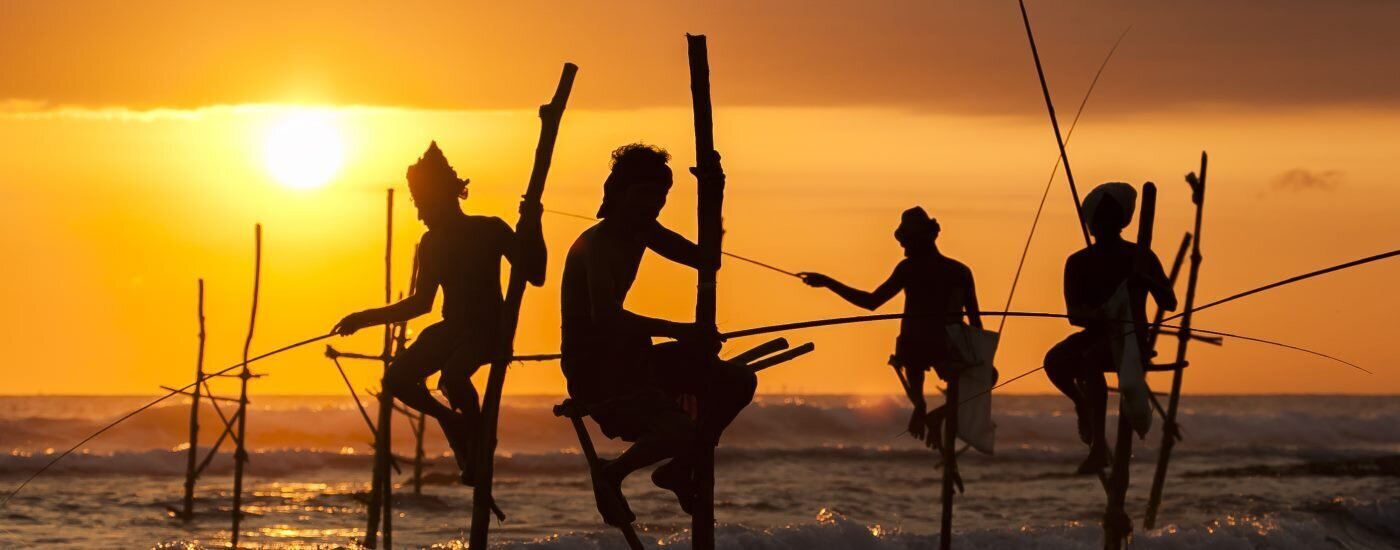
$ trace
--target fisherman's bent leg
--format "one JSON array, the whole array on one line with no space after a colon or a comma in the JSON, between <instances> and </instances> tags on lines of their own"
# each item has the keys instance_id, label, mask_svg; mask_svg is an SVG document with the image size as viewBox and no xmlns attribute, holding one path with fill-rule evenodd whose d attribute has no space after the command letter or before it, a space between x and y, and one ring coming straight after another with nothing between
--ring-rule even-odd
<instances>
[{"instance_id":1,"label":"fisherman's bent leg","mask_svg":"<svg viewBox=\"0 0 1400 550\"><path fill-rule=\"evenodd\" d=\"M666 459L689 454L697 436L695 423L679 409L650 411L653 417L647 430L635 439L634 444L615 460L608 465L604 473L613 481L619 483L633 472Z\"/></svg>"},{"instance_id":2,"label":"fisherman's bent leg","mask_svg":"<svg viewBox=\"0 0 1400 550\"><path fill-rule=\"evenodd\" d=\"M386 373L385 380L386 386L393 396L407 405L439 420L458 418L457 414L432 396L426 385L426 379L442 368L452 353L453 339L449 327L439 324L426 328L413 344L398 354Z\"/></svg>"}]
</instances>

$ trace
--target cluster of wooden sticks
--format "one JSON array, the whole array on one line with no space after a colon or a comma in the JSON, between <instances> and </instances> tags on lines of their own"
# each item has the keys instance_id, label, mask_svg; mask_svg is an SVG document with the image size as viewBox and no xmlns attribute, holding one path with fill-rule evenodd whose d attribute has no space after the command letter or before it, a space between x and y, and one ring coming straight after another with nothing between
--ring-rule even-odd
<instances>
[{"instance_id":1,"label":"cluster of wooden sticks","mask_svg":"<svg viewBox=\"0 0 1400 550\"><path fill-rule=\"evenodd\" d=\"M1169 317L1158 311L1148 333L1144 362L1147 371L1172 371L1172 388L1164 408L1142 381L1143 394L1121 396L1118 434L1111 472L1100 477L1108 499L1104 523L1106 548L1120 548L1133 531L1124 508L1133 431L1145 436L1145 428L1135 429L1127 409L1134 398L1149 400L1165 424L1144 525L1154 526L1172 448L1182 438L1176 419L1187 346L1193 339L1219 345L1221 335L1286 347L1341 361L1328 355L1263 339L1192 328L1192 313L1287 284L1398 255L1399 249L1279 281L1197 307L1194 303L1201 259L1200 240L1207 159L1203 152L1199 174L1188 175L1195 210L1195 231L1184 236L1169 275L1176 282L1189 247L1191 263L1183 312ZM52 460L1 501L0 507L50 466L115 425L177 394L191 398L190 437L183 507L170 513L187 521L193 518L195 483L226 439L234 445L234 469L231 544L238 547L242 514L242 481L248 454L245 446L249 380L263 375L251 373L249 363L328 338L333 334L320 335L250 358L261 279L261 226L255 227L254 284L251 314L241 363L212 373L204 372L204 281L199 280L199 344L195 381L182 388L161 387L169 393L108 425ZM412 484L416 495L422 491L424 415L398 406L386 390L374 394L378 401L377 422L371 419L338 359L345 358L379 361L386 370L408 341L406 323L385 326L382 350L376 355L342 352L327 345L326 356L333 361L373 435L374 459L364 546L392 545L392 470L400 469L390 447L392 416L396 410L408 416L416 441ZM557 360L558 354L514 355L513 341L525 284L523 276L512 270L504 302L501 345L490 371L482 406L483 427L478 439L470 548L486 548L491 517L505 520L491 493L497 422L506 369L512 361ZM553 100L541 108L542 130L524 202L539 206L558 131L577 67L566 64ZM706 37L687 34L698 159L714 154ZM758 261L719 250L723 189L704 185L699 189L699 247L794 277L798 274ZM700 458L700 497L693 514L692 548L714 548L713 483L713 447L706 447ZM944 470L940 547L951 546L953 485L956 472L956 421L950 419L941 461ZM811 342L791 349L786 340L779 337L728 359L759 370L794 359L815 349ZM903 318L898 314L849 317L785 324L725 333L727 339L812 327ZM1061 155L1055 167L1063 166L1079 212L1079 201L1067 155L1023 4L1022 13ZM554 408L555 414L572 421L592 475L598 472L598 458L582 421L587 411L567 400ZM715 270L702 270L697 285L696 322L715 325ZM201 460L198 454L200 399L207 399L219 418L222 430ZM1144 250L1150 249L1155 211L1156 186L1149 182L1143 188L1138 240ZM393 191L389 189L386 213L385 302L392 299L392 257ZM1172 363L1151 365L1151 345L1160 333L1177 335L1176 357ZM240 379L239 398L215 396L207 381L220 376ZM950 413L983 394L959 397L957 376L948 381L946 395ZM981 313L988 316L1013 317L1064 318L1062 314L1003 311ZM631 548L643 548L631 525L619 526ZM1040 369L1033 369L992 387L998 389ZM219 402L237 404L232 414L225 414ZM1179 326L1165 323L1181 317ZM418 273L415 253L413 277Z\"/></svg>"}]
</instances>

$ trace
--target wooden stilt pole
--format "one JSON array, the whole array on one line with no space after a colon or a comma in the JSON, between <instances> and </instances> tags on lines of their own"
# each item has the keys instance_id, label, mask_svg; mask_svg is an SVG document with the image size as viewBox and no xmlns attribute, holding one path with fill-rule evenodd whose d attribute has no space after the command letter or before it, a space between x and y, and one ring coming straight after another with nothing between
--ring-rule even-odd
<instances>
[{"instance_id":1,"label":"wooden stilt pole","mask_svg":"<svg viewBox=\"0 0 1400 550\"><path fill-rule=\"evenodd\" d=\"M1192 315L1202 256L1200 249L1200 236L1202 228L1203 208L1208 156L1202 151L1199 177L1187 177L1192 191L1192 201L1196 208L1190 270L1188 277L1187 290L1177 343L1176 362L1186 361L1188 344L1190 340ZM1178 428L1176 422L1182 383L1183 371L1179 369L1173 372L1172 386L1167 408L1167 418L1163 427L1163 436L1148 502L1144 525L1149 529L1154 528L1160 505L1171 453L1177 439Z\"/></svg>"},{"instance_id":2,"label":"wooden stilt pole","mask_svg":"<svg viewBox=\"0 0 1400 550\"><path fill-rule=\"evenodd\" d=\"M1132 532L1131 520L1125 510L1126 491L1130 482L1130 468L1134 434L1126 395L1120 392L1117 436L1112 468L1107 483L1107 504L1104 519L1104 543L1107 550L1120 550ZM1155 221L1156 187L1152 182L1146 182L1141 193L1137 246L1139 255L1150 255ZM1140 311L1133 311L1134 334L1139 344L1144 367L1149 364L1152 354L1148 347L1149 340L1145 315ZM1130 306L1134 309L1139 305L1134 303Z\"/></svg>"},{"instance_id":3,"label":"wooden stilt pole","mask_svg":"<svg viewBox=\"0 0 1400 550\"><path fill-rule=\"evenodd\" d=\"M413 494L416 496L422 496L423 469L425 456L424 443L424 434L426 418L425 414L420 412L416 417L416 424L414 425L415 445L415 452L413 470Z\"/></svg>"},{"instance_id":4,"label":"wooden stilt pole","mask_svg":"<svg viewBox=\"0 0 1400 550\"><path fill-rule=\"evenodd\" d=\"M470 539L470 549L487 549L493 501L492 489L499 408L507 369L513 356L513 343L526 284L526 266L512 263L510 275L502 311L497 358L493 360L482 402L481 419L475 446L473 508ZM565 63L557 88L551 102L540 107L541 130L531 174L522 202L521 215L516 227L517 239L535 239L542 230L540 216L542 209L541 201L561 121L578 67L571 63Z\"/></svg>"},{"instance_id":5,"label":"wooden stilt pole","mask_svg":"<svg viewBox=\"0 0 1400 550\"><path fill-rule=\"evenodd\" d=\"M942 491L942 508L940 532L940 550L950 550L952 543L952 532L954 481L959 474L957 463L957 453L956 448L958 424L958 413L960 408L959 385L960 373L954 372L947 384L945 415L946 426L943 432L942 452L943 456Z\"/></svg>"},{"instance_id":6,"label":"wooden stilt pole","mask_svg":"<svg viewBox=\"0 0 1400 550\"><path fill-rule=\"evenodd\" d=\"M414 496L422 496L422 475L425 455L424 448L424 438L426 414L420 411L416 413L410 411L406 413L410 420L410 424L415 440L415 450L412 482ZM406 349L408 340L407 333L407 321L397 326L397 335L394 356L396 357ZM415 246L408 288L410 294L415 292L418 278L419 266L418 248ZM400 292L399 299L403 299L404 293Z\"/></svg>"},{"instance_id":7,"label":"wooden stilt pole","mask_svg":"<svg viewBox=\"0 0 1400 550\"><path fill-rule=\"evenodd\" d=\"M198 281L198 303L197 307L199 328L195 384L190 390L191 402L189 445L183 509L181 515L182 520L188 522L193 518L193 509L194 491L197 477L198 447L198 437L199 425L198 421L201 391L199 382L203 380L203 362L206 337L204 307L204 281L201 277Z\"/></svg>"},{"instance_id":8,"label":"wooden stilt pole","mask_svg":"<svg viewBox=\"0 0 1400 550\"><path fill-rule=\"evenodd\" d=\"M243 360L239 376L240 382L240 394L237 411L234 416L237 426L237 434L235 440L234 465L234 480L232 514L231 546L237 549L240 536L242 493L244 466L248 459L246 445L246 425L248 398L248 382L252 377L248 367L250 350L256 321L260 288L261 256L262 235L261 224L256 224L255 229L255 258L254 281L249 327L243 349Z\"/></svg>"},{"instance_id":9,"label":"wooden stilt pole","mask_svg":"<svg viewBox=\"0 0 1400 550\"><path fill-rule=\"evenodd\" d=\"M714 259L714 266L700 269L698 275L696 310L696 323L716 327L716 278L719 259L721 257L723 182L707 182L702 179L698 186L698 246L705 257ZM713 134L713 117L710 91L707 43L704 35L687 35L688 53L696 143L696 165L702 168L716 155ZM692 510L692 548L696 550L711 550L715 547L714 530L714 447L711 441L703 441L698 445L694 476L698 491Z\"/></svg>"},{"instance_id":10,"label":"wooden stilt pole","mask_svg":"<svg viewBox=\"0 0 1400 550\"><path fill-rule=\"evenodd\" d=\"M581 450L589 467L591 481L596 490L601 472L600 462L590 436L582 420L586 413L575 406L571 399L565 399L562 403L553 407L553 413L557 416L565 417L569 419L579 441ZM617 526L631 550L643 550L644 548L631 523Z\"/></svg>"},{"instance_id":11,"label":"wooden stilt pole","mask_svg":"<svg viewBox=\"0 0 1400 550\"><path fill-rule=\"evenodd\" d=\"M382 518L384 546L390 548L392 533L392 481L390 472L391 450L390 442L393 408L393 396L388 384L388 370L392 361L393 325L385 325L382 350L383 374L378 400L379 404L375 450L368 515L368 524L364 544L367 548L376 548ZM390 188L387 192L386 207L385 289L385 304L392 303L392 236L394 191Z\"/></svg>"}]
</instances>

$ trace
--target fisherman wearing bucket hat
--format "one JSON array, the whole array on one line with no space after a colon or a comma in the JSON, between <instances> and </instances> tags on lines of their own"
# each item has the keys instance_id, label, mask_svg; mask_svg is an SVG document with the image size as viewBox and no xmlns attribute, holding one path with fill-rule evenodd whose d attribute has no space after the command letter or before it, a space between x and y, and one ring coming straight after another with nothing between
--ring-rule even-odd
<instances>
[{"instance_id":1,"label":"fisherman wearing bucket hat","mask_svg":"<svg viewBox=\"0 0 1400 550\"><path fill-rule=\"evenodd\" d=\"M1097 186L1084 199L1082 209L1095 240L1092 245L1074 253L1067 260L1064 273L1064 292L1070 323L1084 330L1071 335L1048 351L1044 361L1044 369L1051 382L1075 403L1080 439L1090 446L1090 453L1078 469L1078 474L1096 474L1109 464L1104 430L1107 405L1107 387L1104 372L1118 372L1110 340L1124 333L1123 321L1108 312L1109 303L1126 283L1127 298L1137 311L1142 311L1148 294L1165 310L1176 309L1176 298L1159 260L1149 249L1140 253L1136 244L1122 239L1121 232L1132 221L1138 192L1128 183L1112 182Z\"/></svg>"},{"instance_id":2,"label":"fisherman wearing bucket hat","mask_svg":"<svg viewBox=\"0 0 1400 550\"><path fill-rule=\"evenodd\" d=\"M923 394L925 372L933 368L946 381L951 375L953 353L945 324L961 323L964 314L972 326L982 328L972 272L966 265L941 254L936 244L941 229L939 223L918 206L904 210L894 236L904 250L905 256L885 282L871 292L855 289L820 273L800 273L809 286L829 289L851 304L873 311L902 291L905 295L905 311L891 364L901 375L914 408L908 428L913 436L927 442L931 447L939 444L936 422L931 421Z\"/></svg>"}]
</instances>

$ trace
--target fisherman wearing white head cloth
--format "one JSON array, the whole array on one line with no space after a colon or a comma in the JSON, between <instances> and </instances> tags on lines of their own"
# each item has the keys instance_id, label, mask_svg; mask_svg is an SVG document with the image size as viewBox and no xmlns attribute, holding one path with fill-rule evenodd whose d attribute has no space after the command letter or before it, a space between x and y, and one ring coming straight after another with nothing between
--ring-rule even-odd
<instances>
[{"instance_id":1,"label":"fisherman wearing white head cloth","mask_svg":"<svg viewBox=\"0 0 1400 550\"><path fill-rule=\"evenodd\" d=\"M1159 307L1168 310L1176 309L1176 298L1159 260L1150 250L1139 251L1137 245L1122 238L1121 232L1132 221L1138 192L1128 183L1115 182L1099 185L1085 197L1081 208L1095 240L1094 244L1071 255L1065 264L1064 292L1070 323L1083 329L1053 347L1045 356L1045 371L1053 384L1075 403L1080 439L1090 446L1089 455L1077 470L1081 474L1098 474L1109 463L1104 431L1107 396L1105 372L1117 372L1119 363L1115 359L1114 338L1133 331L1114 310L1124 296L1135 312L1144 311L1147 294L1151 295Z\"/></svg>"}]
</instances>

